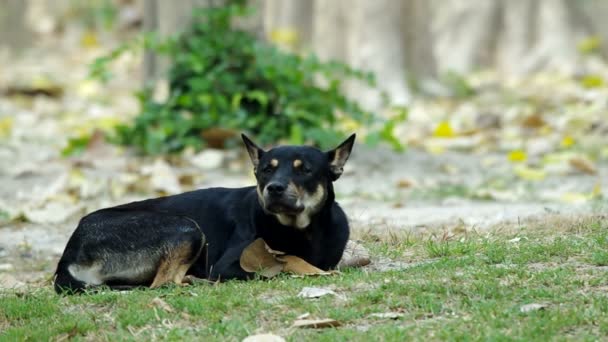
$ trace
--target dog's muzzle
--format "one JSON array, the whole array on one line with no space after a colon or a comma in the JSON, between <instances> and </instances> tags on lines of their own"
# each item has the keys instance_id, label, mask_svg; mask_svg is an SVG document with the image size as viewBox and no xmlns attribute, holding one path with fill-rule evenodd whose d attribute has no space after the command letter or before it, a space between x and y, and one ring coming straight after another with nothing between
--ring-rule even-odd
<instances>
[{"instance_id":1,"label":"dog's muzzle","mask_svg":"<svg viewBox=\"0 0 608 342\"><path fill-rule=\"evenodd\" d=\"M297 192L289 186L279 183L269 183L264 189L263 193L265 206L266 210L272 213L294 215L301 213L306 208L300 203Z\"/></svg>"}]
</instances>

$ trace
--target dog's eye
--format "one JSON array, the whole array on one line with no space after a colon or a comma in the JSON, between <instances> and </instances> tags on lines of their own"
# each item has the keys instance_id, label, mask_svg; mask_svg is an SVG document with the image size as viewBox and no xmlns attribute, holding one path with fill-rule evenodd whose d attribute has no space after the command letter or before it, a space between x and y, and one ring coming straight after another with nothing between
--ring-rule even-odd
<instances>
[{"instance_id":1,"label":"dog's eye","mask_svg":"<svg viewBox=\"0 0 608 342\"><path fill-rule=\"evenodd\" d=\"M310 174L312 173L312 169L310 167L304 166L305 167L301 167L303 168L301 169L304 174Z\"/></svg>"},{"instance_id":2,"label":"dog's eye","mask_svg":"<svg viewBox=\"0 0 608 342\"><path fill-rule=\"evenodd\" d=\"M263 173L268 174L272 173L273 172L273 168L269 165L265 167L262 170Z\"/></svg>"}]
</instances>

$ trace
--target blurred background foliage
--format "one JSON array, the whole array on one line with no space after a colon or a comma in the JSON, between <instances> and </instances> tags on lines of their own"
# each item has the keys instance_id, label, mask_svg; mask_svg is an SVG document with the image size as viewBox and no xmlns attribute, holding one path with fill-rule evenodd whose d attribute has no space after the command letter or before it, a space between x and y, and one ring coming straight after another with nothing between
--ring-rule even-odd
<instances>
[{"instance_id":1,"label":"blurred background foliage","mask_svg":"<svg viewBox=\"0 0 608 342\"><path fill-rule=\"evenodd\" d=\"M322 62L314 55L302 56L281 50L265 42L256 39L254 35L244 30L233 27L233 19L247 15L251 8L231 4L223 6L197 9L190 25L183 33L164 39L153 36L145 38L145 47L168 58L168 92L165 99L157 100L151 87L143 90L139 95L142 111L132 124L118 126L114 140L122 144L135 146L147 154L178 152L189 146L197 150L206 145L221 147L232 142L239 131L250 132L264 145L282 141L294 144L311 144L324 148L335 145L349 133L339 121L340 116L358 125L373 125L381 119L360 107L355 100L347 98L342 89L343 80L350 78L374 86L373 74L355 70L337 61ZM107 64L127 50L121 46L117 51L99 59L92 67L93 74L102 79L107 73ZM374 133L381 140L392 142L397 149L401 146L389 131L392 121Z\"/></svg>"}]
</instances>

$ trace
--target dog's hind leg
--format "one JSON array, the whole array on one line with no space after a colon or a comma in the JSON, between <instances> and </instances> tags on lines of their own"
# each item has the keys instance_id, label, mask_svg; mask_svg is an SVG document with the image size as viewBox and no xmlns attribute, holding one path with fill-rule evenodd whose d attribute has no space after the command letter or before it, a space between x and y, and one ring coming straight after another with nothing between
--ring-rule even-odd
<instances>
[{"instance_id":1,"label":"dog's hind leg","mask_svg":"<svg viewBox=\"0 0 608 342\"><path fill-rule=\"evenodd\" d=\"M171 282L180 285L184 284L183 280L188 270L197 259L200 253L200 249L193 249L192 243L185 241L184 242L178 243L171 247L169 249L166 254L162 257L154 279L150 287L152 288L156 288Z\"/></svg>"},{"instance_id":2,"label":"dog's hind leg","mask_svg":"<svg viewBox=\"0 0 608 342\"><path fill-rule=\"evenodd\" d=\"M67 245L56 272L55 288L57 292L77 292L90 287L106 285L112 288L127 286L148 286L152 283L156 287L176 278L195 262L205 243L205 237L195 221L183 216L144 211L134 212L109 209L97 212L82 219Z\"/></svg>"}]
</instances>

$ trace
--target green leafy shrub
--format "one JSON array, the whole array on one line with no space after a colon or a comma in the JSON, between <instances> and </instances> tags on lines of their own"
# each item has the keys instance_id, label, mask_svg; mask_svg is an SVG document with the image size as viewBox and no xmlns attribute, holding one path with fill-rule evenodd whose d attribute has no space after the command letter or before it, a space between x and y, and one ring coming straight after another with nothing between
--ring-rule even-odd
<instances>
[{"instance_id":1,"label":"green leafy shrub","mask_svg":"<svg viewBox=\"0 0 608 342\"><path fill-rule=\"evenodd\" d=\"M235 5L202 9L196 12L190 29L172 39L152 44L154 50L167 56L170 61L168 98L163 102L154 102L151 90L145 90L140 95L142 110L132 125L118 126L115 140L121 144L137 146L146 154L178 152L187 147L201 148L205 143L200 134L206 130L220 128L237 132L246 131L253 134L261 144L283 141L294 144L309 143L325 148L340 142L347 133L342 127L340 115L368 128L380 121L343 94L341 90L344 79L355 79L373 86L373 75L355 70L339 62L321 62L314 56L303 57L285 52L258 40L250 33L233 27L232 19L247 12L243 7ZM396 147L400 145L392 135L393 121L377 129L382 132L374 135L373 143L383 139ZM104 64L116 57L116 53L93 64L93 71L101 76Z\"/></svg>"}]
</instances>

